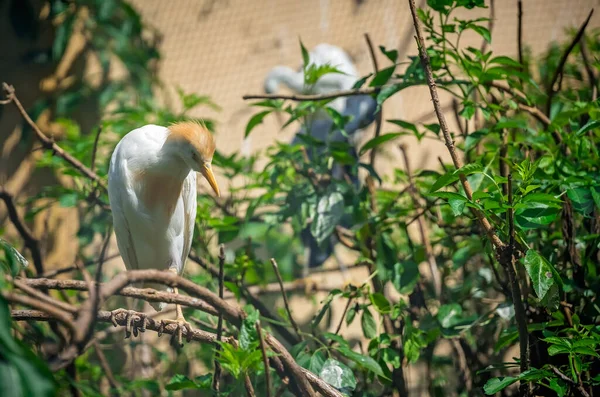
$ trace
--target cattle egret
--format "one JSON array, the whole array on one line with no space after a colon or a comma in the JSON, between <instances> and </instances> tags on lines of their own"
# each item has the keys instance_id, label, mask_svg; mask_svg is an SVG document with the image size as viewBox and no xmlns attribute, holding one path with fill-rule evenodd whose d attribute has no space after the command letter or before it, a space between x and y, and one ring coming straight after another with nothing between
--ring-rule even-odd
<instances>
[{"instance_id":1,"label":"cattle egret","mask_svg":"<svg viewBox=\"0 0 600 397\"><path fill-rule=\"evenodd\" d=\"M360 77L350 57L342 48L329 44L323 43L314 47L309 53L309 63L318 66L331 65L343 73L328 73L319 78L314 85L305 85L303 67L295 70L285 66L277 66L271 69L264 82L264 89L266 93L276 93L281 84L294 92L300 94L328 94L351 89ZM370 95L356 95L358 96L340 97L328 102L326 106L333 109L345 117L350 116L349 120L344 127L344 132L335 127L333 120L326 112L320 112L309 120L297 133L291 144L303 143L299 135L307 134L326 143L337 142L345 142L351 145L350 154L358 164L357 146L361 139L363 130L375 120L377 103ZM304 269L320 266L333 252L333 239L325 242L323 247L319 246L308 228L303 231L301 237L309 251ZM344 172L348 174L354 184L358 185L358 175L352 171L352 167L346 167L336 164L332 170L332 176L337 179L343 178ZM308 154L311 159L321 154L309 149Z\"/></svg>"},{"instance_id":2,"label":"cattle egret","mask_svg":"<svg viewBox=\"0 0 600 397\"><path fill-rule=\"evenodd\" d=\"M180 122L167 127L148 125L136 129L125 135L117 145L111 158L108 176L108 189L118 247L127 269L163 269L181 275L190 251L195 224L197 192L196 187L196 172L202 174L216 194L220 196L219 189L212 171L211 164L215 150L215 140L211 133L201 124L194 122ZM164 321L178 324L180 336L182 327L191 329L185 320L180 306L176 305L176 319ZM158 312L165 307L166 303L150 303ZM151 285L157 289L170 290L164 285Z\"/></svg>"}]
</instances>

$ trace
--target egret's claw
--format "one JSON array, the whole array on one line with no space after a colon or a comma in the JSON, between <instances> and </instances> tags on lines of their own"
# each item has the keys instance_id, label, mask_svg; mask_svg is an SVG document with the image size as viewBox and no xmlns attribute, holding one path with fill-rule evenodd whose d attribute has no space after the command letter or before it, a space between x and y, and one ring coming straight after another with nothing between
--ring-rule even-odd
<instances>
[{"instance_id":1,"label":"egret's claw","mask_svg":"<svg viewBox=\"0 0 600 397\"><path fill-rule=\"evenodd\" d=\"M186 341L189 343L192 339L192 329L189 323L182 317L175 319L165 319L161 320L159 330L159 337L163 332L165 327L169 324L176 324L176 334L174 331L172 338L173 339L177 336L177 341L180 347L184 346L183 345L183 330L185 327L186 333L185 331Z\"/></svg>"},{"instance_id":2,"label":"egret's claw","mask_svg":"<svg viewBox=\"0 0 600 397\"><path fill-rule=\"evenodd\" d=\"M138 335L139 332L145 332L146 324L146 314L136 312L132 310L128 310L120 308L115 310L111 311L110 315L110 319L114 327L116 327L119 325L116 319L116 315L123 313L126 315L125 322L125 339L129 338L133 332L134 337ZM141 322L141 326L136 325L136 319L139 325Z\"/></svg>"}]
</instances>

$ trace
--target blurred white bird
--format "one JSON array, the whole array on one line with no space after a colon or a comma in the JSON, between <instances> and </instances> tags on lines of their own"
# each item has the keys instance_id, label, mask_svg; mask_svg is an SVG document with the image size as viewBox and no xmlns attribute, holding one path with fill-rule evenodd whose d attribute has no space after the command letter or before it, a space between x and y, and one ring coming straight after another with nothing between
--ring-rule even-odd
<instances>
[{"instance_id":1,"label":"blurred white bird","mask_svg":"<svg viewBox=\"0 0 600 397\"><path fill-rule=\"evenodd\" d=\"M283 66L277 66L271 69L264 82L264 89L266 93L276 93L280 85L284 85L291 90L299 94L327 94L339 91L352 89L360 77L350 57L343 49L327 43L323 43L314 47L309 53L309 63L316 66L331 65L343 73L328 73L319 78L314 85L305 85L303 66L296 70ZM348 142L351 146L350 154L358 164L357 146L361 140L364 129L375 120L377 105L375 99L368 95L359 95L337 98L325 105L335 110L343 116L350 118L344 127L344 132L337 128L329 114L323 111L319 112L306 123L297 133L291 144L301 143L300 135L307 134L326 143L335 142ZM325 242L325 247L319 247L308 228L302 232L302 237L309 252L305 269L320 266L332 253L334 240ZM355 186L359 184L358 175L351 170L356 167L346 167L336 164L332 170L332 177L341 179L344 173L348 173ZM309 157L314 158L321 153L308 150Z\"/></svg>"},{"instance_id":2,"label":"blurred white bird","mask_svg":"<svg viewBox=\"0 0 600 397\"><path fill-rule=\"evenodd\" d=\"M196 172L200 172L206 179L218 197L219 189L212 171L211 164L215 150L214 136L203 126L194 122L180 122L167 127L147 125L130 132L122 138L112 154L108 176L108 189L118 247L127 269L163 269L181 275L191 248L196 216ZM189 325L185 320L180 306L176 305L176 319L167 321L189 329ZM165 307L164 303L150 303L158 312ZM155 288L165 290L170 288L160 285L151 285Z\"/></svg>"}]
</instances>

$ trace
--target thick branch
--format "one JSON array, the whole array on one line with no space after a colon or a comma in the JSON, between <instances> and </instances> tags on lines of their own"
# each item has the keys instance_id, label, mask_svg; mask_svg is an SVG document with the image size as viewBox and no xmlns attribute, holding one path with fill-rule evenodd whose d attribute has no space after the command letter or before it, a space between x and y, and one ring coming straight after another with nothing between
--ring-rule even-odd
<instances>
[{"instance_id":1,"label":"thick branch","mask_svg":"<svg viewBox=\"0 0 600 397\"><path fill-rule=\"evenodd\" d=\"M95 182L105 191L106 187L104 180L97 175L94 171L84 165L77 159L57 145L52 139L47 137L40 129L27 113L20 101L16 95L14 87L3 82L3 88L7 96L7 100L15 104L24 119L31 127L44 148L51 151L66 161L79 171L82 175Z\"/></svg>"}]
</instances>

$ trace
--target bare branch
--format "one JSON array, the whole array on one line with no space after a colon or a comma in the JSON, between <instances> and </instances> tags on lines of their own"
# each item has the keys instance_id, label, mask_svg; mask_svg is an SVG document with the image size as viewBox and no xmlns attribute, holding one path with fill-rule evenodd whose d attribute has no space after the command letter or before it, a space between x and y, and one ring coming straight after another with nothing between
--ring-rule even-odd
<instances>
[{"instance_id":1,"label":"bare branch","mask_svg":"<svg viewBox=\"0 0 600 397\"><path fill-rule=\"evenodd\" d=\"M340 97L366 95L370 95L378 93L382 87L369 87L365 88L352 90L344 90L331 93L310 95L298 94L289 95L271 94L249 95L245 95L241 98L245 100L260 99L279 99L297 101L314 101L332 99Z\"/></svg>"},{"instance_id":2,"label":"bare branch","mask_svg":"<svg viewBox=\"0 0 600 397\"><path fill-rule=\"evenodd\" d=\"M579 29L576 35L563 54L552 78L547 88L548 92L547 93L546 114L550 115L553 96L560 91L562 84L564 68L568 57L574 48L580 41L584 34L586 28L595 10L592 8L588 15L588 16ZM558 86L555 90L555 85L558 81Z\"/></svg>"},{"instance_id":3,"label":"bare branch","mask_svg":"<svg viewBox=\"0 0 600 397\"><path fill-rule=\"evenodd\" d=\"M275 272L278 281L280 286L281 294L283 298L285 307L291 324L299 338L303 341L303 338L300 332L299 328L292 315L290 307L285 289L283 285L283 281L281 275L279 271L278 265L275 259L271 257L271 263Z\"/></svg>"},{"instance_id":4,"label":"bare branch","mask_svg":"<svg viewBox=\"0 0 600 397\"><path fill-rule=\"evenodd\" d=\"M71 338L77 331L77 330L73 321L72 316L62 310L57 308L50 304L41 301L35 298L10 292L2 292L1 295L9 302L33 308L49 314L51 318L57 320L68 328Z\"/></svg>"},{"instance_id":5,"label":"bare branch","mask_svg":"<svg viewBox=\"0 0 600 397\"><path fill-rule=\"evenodd\" d=\"M7 208L8 217L17 230L17 231L23 240L25 245L28 249L32 257L36 272L39 276L44 273L44 267L39 242L20 217L15 206L13 196L1 187L0 188L0 197L4 202Z\"/></svg>"},{"instance_id":6,"label":"bare branch","mask_svg":"<svg viewBox=\"0 0 600 397\"><path fill-rule=\"evenodd\" d=\"M379 73L379 68L373 45L369 35L365 32L365 39L367 43L372 61L373 65L374 74L375 76ZM380 135L383 117L383 113L382 108L377 112L375 122L376 122L375 126L374 139ZM372 168L374 166L375 160L377 152L377 148L372 148L370 154L369 162Z\"/></svg>"},{"instance_id":7,"label":"bare branch","mask_svg":"<svg viewBox=\"0 0 600 397\"><path fill-rule=\"evenodd\" d=\"M57 145L52 139L47 137L40 129L27 113L20 101L16 95L14 87L3 82L3 88L7 96L7 100L10 99L15 105L21 114L23 118L33 130L44 148L59 156L80 172L82 175L95 182L105 190L106 186L104 180L101 178L93 171L84 165L77 159Z\"/></svg>"},{"instance_id":8,"label":"bare branch","mask_svg":"<svg viewBox=\"0 0 600 397\"><path fill-rule=\"evenodd\" d=\"M263 362L265 370L266 393L266 397L271 397L271 384L269 367L268 362L268 358L264 341L262 329L260 323L260 319L255 325L259 340L259 345L261 349L263 358Z\"/></svg>"},{"instance_id":9,"label":"bare branch","mask_svg":"<svg viewBox=\"0 0 600 397\"><path fill-rule=\"evenodd\" d=\"M213 390L218 393L220 389L221 365L218 359L220 354L220 345L216 345L215 352L214 366L215 368L213 377L212 386ZM224 266L225 256L224 247L222 243L219 247L219 272L218 276L219 288L219 298L223 300L224 282ZM222 338L223 326L223 316L220 312L218 317L217 334L217 341L221 342Z\"/></svg>"}]
</instances>

